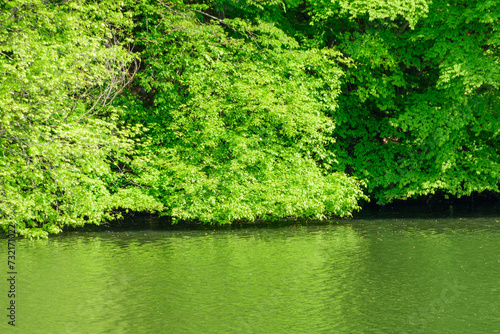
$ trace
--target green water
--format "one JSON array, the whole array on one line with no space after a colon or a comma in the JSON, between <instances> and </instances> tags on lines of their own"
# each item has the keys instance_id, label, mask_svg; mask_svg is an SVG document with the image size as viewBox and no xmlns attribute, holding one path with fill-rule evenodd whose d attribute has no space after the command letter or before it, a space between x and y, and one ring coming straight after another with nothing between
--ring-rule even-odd
<instances>
[{"instance_id":1,"label":"green water","mask_svg":"<svg viewBox=\"0 0 500 334\"><path fill-rule=\"evenodd\" d=\"M152 230L132 231L73 232L44 241L18 240L16 245L17 281L17 316L15 330L7 325L8 288L6 279L1 280L0 291L3 313L0 333L211 333L500 333L500 216L486 218L353 220L321 225L294 225L278 228L245 228L229 230L165 231ZM1 239L0 250L6 260L6 240ZM6 263L0 275L7 277Z\"/></svg>"}]
</instances>

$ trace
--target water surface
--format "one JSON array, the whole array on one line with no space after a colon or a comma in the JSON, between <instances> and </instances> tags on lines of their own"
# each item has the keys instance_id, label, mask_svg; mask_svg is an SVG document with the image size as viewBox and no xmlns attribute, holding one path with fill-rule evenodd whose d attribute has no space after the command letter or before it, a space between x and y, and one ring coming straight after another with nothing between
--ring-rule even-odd
<instances>
[{"instance_id":1,"label":"water surface","mask_svg":"<svg viewBox=\"0 0 500 334\"><path fill-rule=\"evenodd\" d=\"M279 228L247 228L215 230L167 231L160 230L73 232L39 241L17 240L17 333L291 333L500 333L500 217L490 216L484 218L408 219L361 219L312 225L302 223ZM7 283L3 278L0 288L4 311L7 306ZM2 316L0 332L9 332L6 317ZM6 259L6 239L1 239L0 250Z\"/></svg>"}]
</instances>

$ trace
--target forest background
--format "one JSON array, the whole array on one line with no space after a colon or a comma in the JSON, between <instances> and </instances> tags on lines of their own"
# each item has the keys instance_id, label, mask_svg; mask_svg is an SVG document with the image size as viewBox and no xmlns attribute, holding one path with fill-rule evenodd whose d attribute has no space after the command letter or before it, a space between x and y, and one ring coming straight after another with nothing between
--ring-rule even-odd
<instances>
[{"instance_id":1,"label":"forest background","mask_svg":"<svg viewBox=\"0 0 500 334\"><path fill-rule=\"evenodd\" d=\"M334 216L348 216L368 200L382 205L398 200L436 196L457 198L477 194L499 198L500 189L500 0L268 0L154 1L14 0L0 3L0 224L4 230L13 225L20 235L33 238L61 232L64 226L79 226L117 219L130 212L160 214L176 221L192 221L213 224L297 217L322 219Z\"/></svg>"}]
</instances>

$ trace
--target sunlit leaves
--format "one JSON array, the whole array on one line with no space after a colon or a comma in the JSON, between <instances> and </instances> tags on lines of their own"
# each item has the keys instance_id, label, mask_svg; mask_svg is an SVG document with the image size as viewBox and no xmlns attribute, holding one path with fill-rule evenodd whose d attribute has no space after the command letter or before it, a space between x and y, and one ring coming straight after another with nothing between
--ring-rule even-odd
<instances>
[{"instance_id":1,"label":"sunlit leaves","mask_svg":"<svg viewBox=\"0 0 500 334\"><path fill-rule=\"evenodd\" d=\"M324 30L324 38L328 38L353 59L355 67L346 73L338 108L333 115L339 123L334 133L345 140L336 142L335 148L340 164L357 176L367 181L369 191L382 203L440 192L460 196L487 190L498 193L500 164L498 151L499 141L492 128L498 128L500 120L498 97L498 87L500 68L498 49L498 25L500 14L498 2L463 1L458 2L435 1L427 4L423 15L416 13L410 22L411 10L397 11L388 1L383 5L373 2L360 7L359 11L332 11L330 15L347 23L343 30L340 26L334 31L328 31L328 25L336 21L327 17L313 5L310 10L316 26ZM409 26L399 20L400 15L409 21ZM348 8L362 2L349 2ZM327 6L338 9L338 3Z\"/></svg>"},{"instance_id":2,"label":"sunlit leaves","mask_svg":"<svg viewBox=\"0 0 500 334\"><path fill-rule=\"evenodd\" d=\"M160 170L155 179L149 177L153 166L144 166L138 159L135 165L143 176L136 182L143 182L160 194L167 209L165 213L176 219L197 220L213 223L229 223L236 220L272 219L291 216L320 218L330 214L347 215L357 207L357 201L362 195L358 183L341 174L325 175L335 163L334 155L326 147L333 142L332 133L335 122L324 114L335 109L342 72L338 66L339 54L332 50L300 50L297 42L274 24L268 22L226 18L223 22L215 19L205 24L198 22L187 7L182 15L168 8L161 12L162 20L156 25L156 35L145 34L143 38L145 69L140 75L140 82L147 89L155 92L155 103L147 117L150 137L162 138L157 145L149 147L145 154L155 154L156 160L152 163Z\"/></svg>"},{"instance_id":3,"label":"sunlit leaves","mask_svg":"<svg viewBox=\"0 0 500 334\"><path fill-rule=\"evenodd\" d=\"M131 25L130 16L113 2L89 3L79 1L57 4L49 2L19 0L2 5L1 15L0 56L0 176L0 209L3 227L13 223L21 236L40 237L59 232L65 225L78 226L87 223L97 224L110 217L110 209L121 207L119 197L112 194L123 180L120 169L134 145L127 137L136 131L119 124L119 115L124 111L110 104L130 76L129 67L133 59L126 47L127 38L124 33Z\"/></svg>"}]
</instances>

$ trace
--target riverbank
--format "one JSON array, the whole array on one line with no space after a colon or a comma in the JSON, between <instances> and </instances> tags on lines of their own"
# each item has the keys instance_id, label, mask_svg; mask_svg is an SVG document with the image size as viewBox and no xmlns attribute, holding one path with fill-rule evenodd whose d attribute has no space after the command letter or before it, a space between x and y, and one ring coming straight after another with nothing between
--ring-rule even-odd
<instances>
[{"instance_id":1,"label":"riverbank","mask_svg":"<svg viewBox=\"0 0 500 334\"><path fill-rule=\"evenodd\" d=\"M306 218L285 218L273 221L257 220L255 222L239 221L223 225L209 225L196 221L180 221L174 225L169 217L161 217L156 214L134 213L125 214L123 219L109 222L99 225L86 225L82 227L66 227L63 231L102 231L111 230L115 231L128 230L142 230L146 229L161 230L227 230L245 228L269 228L284 227L292 225L322 225L334 222L341 224L346 223L353 219L400 219L423 218L429 219L454 218L495 217L500 216L500 199L491 194L487 196L477 196L458 199L446 199L441 196L411 200L399 201L385 205L379 205L371 203L365 203L359 212L355 212L351 218L343 218L337 217L321 220Z\"/></svg>"}]
</instances>

